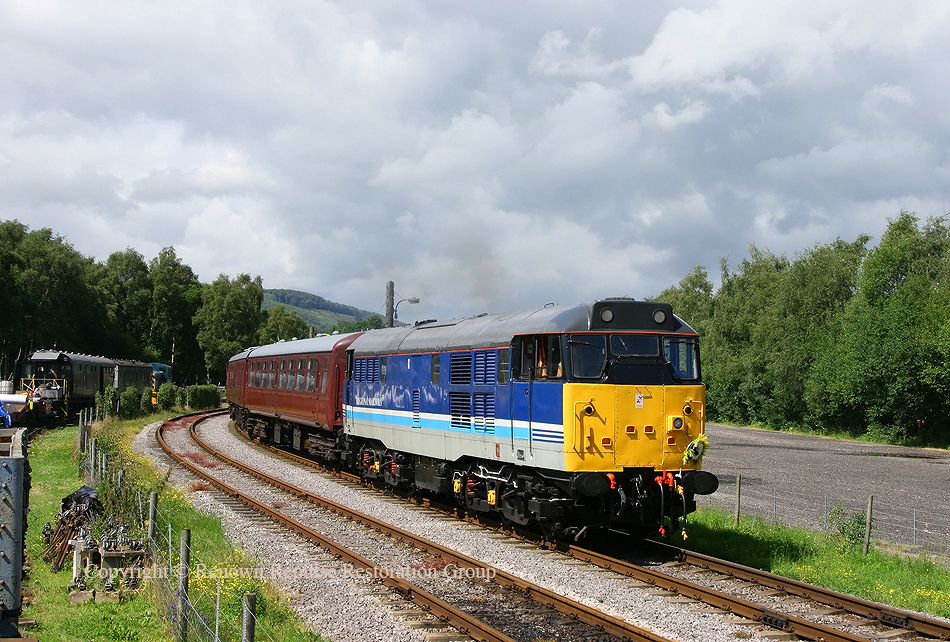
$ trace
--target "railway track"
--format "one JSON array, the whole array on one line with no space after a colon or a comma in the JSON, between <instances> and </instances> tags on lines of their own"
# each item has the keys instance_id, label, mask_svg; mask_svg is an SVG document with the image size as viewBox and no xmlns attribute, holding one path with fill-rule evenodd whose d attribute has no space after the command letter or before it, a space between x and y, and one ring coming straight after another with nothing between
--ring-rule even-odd
<instances>
[{"instance_id":1,"label":"railway track","mask_svg":"<svg viewBox=\"0 0 950 642\"><path fill-rule=\"evenodd\" d=\"M950 640L950 624L934 618L872 602L730 562L655 542L656 547L677 562L662 569L650 568L579 546L556 546L558 551L577 560L618 573L642 583L644 587L658 589L687 600L694 600L768 627L776 638L785 636L830 642L853 642L872 639L906 639L915 637ZM770 605L736 596L737 590L721 590L711 587L724 578L765 588ZM326 471L325 467L313 461L269 446L264 446L270 451L296 462ZM788 612L787 601L799 598L794 610L808 612L808 617ZM355 483L362 483L358 476L332 471ZM816 604L815 608L801 608L801 599ZM706 571L709 575L700 583L698 571ZM678 572L674 570L678 565L691 567Z\"/></svg>"},{"instance_id":2,"label":"railway track","mask_svg":"<svg viewBox=\"0 0 950 642\"><path fill-rule=\"evenodd\" d=\"M535 640L542 637L559 639L632 640L647 642L668 642L666 638L622 620L603 613L432 542L321 497L242 464L203 443L194 429L203 418L181 418L173 428L187 427L192 440L218 459L281 490L290 497L347 518L351 532L355 522L415 550L415 561L402 568L423 569L455 568L459 570L449 579L484 578L492 582L475 582L461 590L457 583L447 588L434 586L442 573L415 573L411 582L388 566L371 559L377 551L360 555L351 544L343 545L292 516L291 502L262 501L226 482L168 445L164 433L170 422L166 422L156 431L156 438L163 449L181 465L215 486L229 497L240 502L379 581L413 604L474 639L496 641ZM526 632L509 636L509 629ZM455 596L436 595L447 591ZM368 548L383 546L371 543Z\"/></svg>"}]
</instances>

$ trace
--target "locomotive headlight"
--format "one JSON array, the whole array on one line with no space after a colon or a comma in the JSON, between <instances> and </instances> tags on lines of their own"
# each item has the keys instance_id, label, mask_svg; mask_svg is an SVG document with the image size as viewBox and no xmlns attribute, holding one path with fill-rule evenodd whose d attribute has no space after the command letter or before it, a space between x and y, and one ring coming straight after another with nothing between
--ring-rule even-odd
<instances>
[{"instance_id":1,"label":"locomotive headlight","mask_svg":"<svg viewBox=\"0 0 950 642\"><path fill-rule=\"evenodd\" d=\"M674 419L672 424L674 429L678 429L676 430L682 429L683 425L683 419L679 417L678 417Z\"/></svg>"},{"instance_id":2,"label":"locomotive headlight","mask_svg":"<svg viewBox=\"0 0 950 642\"><path fill-rule=\"evenodd\" d=\"M683 414L687 415L687 416L691 415L692 409L690 405L686 404L683 409Z\"/></svg>"},{"instance_id":3,"label":"locomotive headlight","mask_svg":"<svg viewBox=\"0 0 950 642\"><path fill-rule=\"evenodd\" d=\"M603 308L600 314L601 320L606 323L610 323L614 317L614 312L609 308Z\"/></svg>"},{"instance_id":4,"label":"locomotive headlight","mask_svg":"<svg viewBox=\"0 0 950 642\"><path fill-rule=\"evenodd\" d=\"M653 312L653 320L658 324L662 324L666 322L667 318L666 312L664 310L658 309Z\"/></svg>"}]
</instances>

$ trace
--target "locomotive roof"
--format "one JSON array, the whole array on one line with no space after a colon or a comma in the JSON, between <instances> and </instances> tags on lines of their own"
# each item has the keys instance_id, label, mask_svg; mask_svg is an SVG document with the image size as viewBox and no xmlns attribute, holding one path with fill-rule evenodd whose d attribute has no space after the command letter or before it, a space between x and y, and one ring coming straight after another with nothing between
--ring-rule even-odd
<instances>
[{"instance_id":1,"label":"locomotive roof","mask_svg":"<svg viewBox=\"0 0 950 642\"><path fill-rule=\"evenodd\" d=\"M620 299L604 299L592 303L569 305L549 305L511 313L484 315L444 322L423 323L413 326L368 331L352 342L352 348L359 354L427 352L441 350L487 348L508 345L515 335L588 331L634 331L697 334L691 327L674 315L670 304ZM664 311L663 322L653 320L656 311ZM602 314L605 309L612 311L609 320Z\"/></svg>"},{"instance_id":2,"label":"locomotive roof","mask_svg":"<svg viewBox=\"0 0 950 642\"><path fill-rule=\"evenodd\" d=\"M310 338L279 342L262 346L251 347L232 357L229 361L241 360L251 357L265 357L317 352L329 352L335 347L337 343L361 333L351 333L319 336Z\"/></svg>"},{"instance_id":3,"label":"locomotive roof","mask_svg":"<svg viewBox=\"0 0 950 642\"><path fill-rule=\"evenodd\" d=\"M113 360L104 357L81 354L55 350L37 350L27 357L28 361L62 361L73 363L83 363L104 366L113 365Z\"/></svg>"}]
</instances>

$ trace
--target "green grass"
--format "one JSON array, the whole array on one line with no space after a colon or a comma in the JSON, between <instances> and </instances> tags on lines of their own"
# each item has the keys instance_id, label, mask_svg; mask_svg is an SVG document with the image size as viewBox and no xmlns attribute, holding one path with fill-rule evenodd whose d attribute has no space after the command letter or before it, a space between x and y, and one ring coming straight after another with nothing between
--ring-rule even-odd
<instances>
[{"instance_id":1,"label":"green grass","mask_svg":"<svg viewBox=\"0 0 950 642\"><path fill-rule=\"evenodd\" d=\"M950 569L924 557L908 558L871 549L867 557L863 557L862 543L856 541L845 531L829 534L790 527L743 515L738 528L734 527L734 516L719 509L705 507L690 516L688 539L683 543L677 536L673 542L695 551L727 559L784 576L897 607L950 617Z\"/></svg>"},{"instance_id":2,"label":"green grass","mask_svg":"<svg viewBox=\"0 0 950 642\"><path fill-rule=\"evenodd\" d=\"M30 508L28 516L27 555L31 568L25 587L32 593L32 603L24 608L22 618L34 618L37 624L22 628L30 635L45 640L56 640L64 642L87 642L92 639L138 642L162 641L170 639L163 634L160 616L150 595L146 593L135 594L120 604L98 604L90 603L70 607L68 586L71 580L71 555L58 573L53 573L42 557L44 546L42 527L60 510L62 498L82 486L73 457L76 429L72 427L48 431L31 442L29 452L31 473Z\"/></svg>"},{"instance_id":3,"label":"green grass","mask_svg":"<svg viewBox=\"0 0 950 642\"><path fill-rule=\"evenodd\" d=\"M29 457L32 473L27 539L27 554L32 568L26 586L33 596L21 617L36 619L36 624L23 629L39 639L68 642L95 641L146 642L171 640L173 610L169 595L162 590L162 582L147 582L143 588L118 604L89 603L69 607L70 562L55 575L41 558L44 547L42 528L59 511L61 499L84 484L77 474L80 459L74 452L76 427L48 431L31 442ZM210 567L256 567L255 561L247 558L228 541L219 519L197 511L192 505L186 491L166 486L147 460L132 454L130 440L146 424L172 415L166 415L96 426L93 435L110 455L110 461L125 469L125 497L115 496L108 484L99 485L100 496L105 504L119 510L124 506L137 515L139 491L147 508L149 490L160 490L157 543L159 550L167 550L167 525L171 524L173 531L173 563L177 564L180 530L191 528L192 570L197 560ZM265 580L243 579L223 580L221 590L221 636L224 641L240 639L241 598L245 592L256 593L259 632L265 629L275 642L318 641L323 639L305 630L299 618L286 604L288 600L282 596ZM213 625L216 581L192 577L190 591L192 601ZM129 489L134 489L135 501L129 502Z\"/></svg>"}]
</instances>

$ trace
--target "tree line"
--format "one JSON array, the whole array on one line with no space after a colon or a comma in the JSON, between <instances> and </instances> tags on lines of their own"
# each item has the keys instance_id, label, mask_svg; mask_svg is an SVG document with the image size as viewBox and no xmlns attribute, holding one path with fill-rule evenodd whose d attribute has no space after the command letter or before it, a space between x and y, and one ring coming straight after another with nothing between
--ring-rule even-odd
<instances>
[{"instance_id":1,"label":"tree line","mask_svg":"<svg viewBox=\"0 0 950 642\"><path fill-rule=\"evenodd\" d=\"M279 304L262 312L263 289L261 277L242 274L232 280L223 273L211 284L202 284L189 266L183 263L170 246L149 261L132 248L111 254L105 262L98 262L77 252L67 241L47 228L32 230L17 220L0 221L0 378L15 379L23 358L37 349L52 349L174 365L175 380L182 384L223 382L228 358L249 346L309 336L311 331L303 317ZM361 327L382 326L379 316L363 321Z\"/></svg>"},{"instance_id":2,"label":"tree line","mask_svg":"<svg viewBox=\"0 0 950 642\"><path fill-rule=\"evenodd\" d=\"M891 221L877 246L869 250L870 236L816 245L790 258L754 247L734 269L721 260L721 285L715 292L705 267L699 266L654 299L670 302L678 314L700 332L704 381L708 384L708 419L732 423L868 436L880 440L947 445L950 441L950 232L944 217L923 221L903 211ZM48 229L32 230L15 220L0 223L0 377L12 379L23 356L36 349L45 348L173 364L178 383L222 382L229 357L249 346L310 335L305 319L279 305L262 312L263 287L260 277L219 275L213 283L203 285L169 246L149 261L132 249L114 253L102 264L82 255ZM378 315L362 321L339 324L328 330L345 332L383 326Z\"/></svg>"},{"instance_id":3,"label":"tree line","mask_svg":"<svg viewBox=\"0 0 950 642\"><path fill-rule=\"evenodd\" d=\"M732 270L724 258L721 263L721 285L715 294L706 269L698 265L676 285L654 298L672 303L675 312L701 333L703 377L708 386L708 419L744 425L757 424L776 429L802 429L824 434L866 435L873 440L900 443L943 445L950 443L950 233L944 216L922 222L912 214L903 212L891 220L877 247L868 249L870 237L862 235L850 243L841 239L800 252L792 260L751 246L748 257Z\"/></svg>"}]
</instances>

